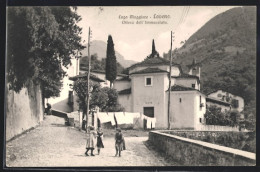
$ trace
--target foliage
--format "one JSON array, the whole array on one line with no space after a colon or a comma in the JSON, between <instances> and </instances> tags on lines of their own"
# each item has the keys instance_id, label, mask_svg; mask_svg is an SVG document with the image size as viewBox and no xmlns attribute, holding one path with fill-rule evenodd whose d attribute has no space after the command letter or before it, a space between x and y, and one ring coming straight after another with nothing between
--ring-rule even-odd
<instances>
[{"instance_id":1,"label":"foliage","mask_svg":"<svg viewBox=\"0 0 260 172\"><path fill-rule=\"evenodd\" d=\"M65 72L62 67L63 66L67 67L70 63L71 56L74 56L76 51L84 48L81 44L81 36L80 38L81 29L76 24L82 19L76 12L76 8L64 7L10 7L7 12L8 17L7 52L7 60L8 68L7 66L9 88L17 92L19 92L23 87L27 86L28 81L32 81L37 84L40 84L43 92L43 97L48 98L52 96L58 96L62 85L62 80L66 73Z\"/></svg>"},{"instance_id":2,"label":"foliage","mask_svg":"<svg viewBox=\"0 0 260 172\"><path fill-rule=\"evenodd\" d=\"M99 83L95 83L90 81L90 100L89 104L90 108L95 108L96 106L100 108L100 111L105 111L112 112L123 111L123 108L118 103L118 95L116 90L115 89L111 89L107 87L101 88L100 84ZM87 80L83 78L80 78L74 82L74 84L73 88L76 93L78 97L78 103L80 108L83 112L84 114L86 113L87 97Z\"/></svg>"},{"instance_id":3,"label":"foliage","mask_svg":"<svg viewBox=\"0 0 260 172\"><path fill-rule=\"evenodd\" d=\"M84 114L86 114L87 102L87 92L88 88L87 84L87 80L83 78L79 78L81 79L78 79L74 82L73 89L76 93L77 97L78 97L77 102L79 106L80 110L82 110ZM94 83L90 82L90 87L94 85L92 84Z\"/></svg>"},{"instance_id":4,"label":"foliage","mask_svg":"<svg viewBox=\"0 0 260 172\"><path fill-rule=\"evenodd\" d=\"M218 107L214 105L215 106L207 106L206 108L206 112L204 116L206 120L206 125L212 125L229 126L233 126L238 124L238 117L239 113L236 111L230 111L222 112L220 107Z\"/></svg>"},{"instance_id":5,"label":"foliage","mask_svg":"<svg viewBox=\"0 0 260 172\"><path fill-rule=\"evenodd\" d=\"M240 7L231 9L213 18L209 21L188 39L184 47L179 48L177 52L173 53L175 62L181 64L183 71L188 72L187 65L191 64L193 57L201 64L201 91L206 94L219 89L244 98L246 106L250 101L255 100L256 90L256 8L252 7Z\"/></svg>"},{"instance_id":6,"label":"foliage","mask_svg":"<svg viewBox=\"0 0 260 172\"><path fill-rule=\"evenodd\" d=\"M176 135L182 137L198 140L199 140L215 144L229 147L246 151L252 152L256 153L256 133L254 132L235 132L215 131L187 131L183 132L179 131L173 131L175 132L170 132L171 134Z\"/></svg>"},{"instance_id":7,"label":"foliage","mask_svg":"<svg viewBox=\"0 0 260 172\"><path fill-rule=\"evenodd\" d=\"M249 130L255 130L256 116L256 7L240 7L231 9L213 18L209 21L188 39L183 46L173 53L173 58L175 62L181 64L183 71L188 73L187 65L190 65L195 56L201 67L201 91L206 94L220 89L235 95L241 96L245 102L244 112L241 113L245 115L245 121L236 121L240 125L245 125L245 128ZM222 114L218 111L214 112L222 118L219 120L207 110L206 116L209 123L223 123L225 121ZM164 59L169 57L169 52L164 55ZM235 115L231 113L233 120L236 120ZM233 101L231 103L233 107L237 104ZM234 121L228 125L234 125L235 121Z\"/></svg>"},{"instance_id":8,"label":"foliage","mask_svg":"<svg viewBox=\"0 0 260 172\"><path fill-rule=\"evenodd\" d=\"M246 105L245 105L244 109L242 113L244 114L245 121L243 122L242 122L245 126L246 129L254 131L256 130L256 101L254 101L256 100L252 101Z\"/></svg>"},{"instance_id":9,"label":"foliage","mask_svg":"<svg viewBox=\"0 0 260 172\"><path fill-rule=\"evenodd\" d=\"M112 88L112 84L116 78L117 74L117 65L115 53L113 40L111 35L109 35L108 38L107 44L107 48L106 65L106 79L110 81L110 88Z\"/></svg>"},{"instance_id":10,"label":"foliage","mask_svg":"<svg viewBox=\"0 0 260 172\"><path fill-rule=\"evenodd\" d=\"M90 98L91 96L90 101L90 108L99 107L101 111L105 108L106 108L107 103L109 100L108 94L107 93L105 89L100 87L100 84L97 84L93 87L93 91L91 93Z\"/></svg>"},{"instance_id":11,"label":"foliage","mask_svg":"<svg viewBox=\"0 0 260 172\"><path fill-rule=\"evenodd\" d=\"M107 59L103 58L100 60L99 61L98 56L95 52L95 54L91 55L91 69L94 70L105 71L106 65L106 60ZM80 66L81 70L88 70L88 58L87 56L83 56L80 60ZM121 64L117 62L117 72L118 74L123 72L125 70L123 66Z\"/></svg>"},{"instance_id":12,"label":"foliage","mask_svg":"<svg viewBox=\"0 0 260 172\"><path fill-rule=\"evenodd\" d=\"M124 111L123 107L118 103L118 94L116 90L115 89L111 89L107 87L105 87L103 88L105 92L106 92L108 96L108 100L105 108L101 110L104 111L111 112L115 112Z\"/></svg>"}]
</instances>

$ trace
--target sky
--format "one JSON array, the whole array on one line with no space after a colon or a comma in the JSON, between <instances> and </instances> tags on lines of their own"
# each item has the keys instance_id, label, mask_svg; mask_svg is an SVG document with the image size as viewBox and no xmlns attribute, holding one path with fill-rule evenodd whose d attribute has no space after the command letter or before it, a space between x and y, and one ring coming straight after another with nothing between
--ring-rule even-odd
<instances>
[{"instance_id":1,"label":"sky","mask_svg":"<svg viewBox=\"0 0 260 172\"><path fill-rule=\"evenodd\" d=\"M107 43L108 35L112 35L115 50L121 54L124 58L128 60L141 61L151 53L152 41L154 38L156 49L161 56L170 49L171 37L171 31L175 32L174 33L173 49L178 48L182 45L182 41L189 40L187 39L208 21L215 16L236 6L144 6L136 6L132 7L128 6L123 6L117 7L113 6L107 7L100 6L84 7L78 7L77 13L83 18L78 24L78 25L83 28L82 35L83 40L87 43L88 37L88 29L91 28L92 32L92 36L91 40L101 40ZM144 17L140 19L130 18L131 15ZM154 24L149 24L152 22L161 22ZM136 22L144 22L141 24L136 24ZM127 23L133 22L135 24L125 24ZM150 23L145 23L146 21Z\"/></svg>"}]
</instances>

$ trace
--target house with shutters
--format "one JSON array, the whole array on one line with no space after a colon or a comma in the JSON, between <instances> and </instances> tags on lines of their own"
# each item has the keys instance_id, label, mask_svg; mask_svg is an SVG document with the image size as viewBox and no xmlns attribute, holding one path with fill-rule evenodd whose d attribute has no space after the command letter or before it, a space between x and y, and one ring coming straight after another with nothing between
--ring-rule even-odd
<instances>
[{"instance_id":1,"label":"house with shutters","mask_svg":"<svg viewBox=\"0 0 260 172\"><path fill-rule=\"evenodd\" d=\"M244 108L244 99L241 97L230 93L222 90L217 90L212 92L207 95L208 99L213 99L219 101L221 101L223 105L225 102L225 104L229 104L229 109L232 110L237 110L238 112L242 112Z\"/></svg>"},{"instance_id":2,"label":"house with shutters","mask_svg":"<svg viewBox=\"0 0 260 172\"><path fill-rule=\"evenodd\" d=\"M195 60L190 66L190 72L187 74L183 72L180 65L175 63L171 63L171 77L170 74L170 62L164 58L160 57L158 53L153 53L152 49L152 54L144 60L129 67L129 75L116 80L114 83L114 87L118 92L118 102L124 107L126 112L140 112L147 116L156 118L156 129L168 127L168 105L169 83L169 79L171 79L170 94L170 109L169 120L171 128L190 128L195 129L204 122L204 115L206 111L206 95L200 92L200 65L195 64Z\"/></svg>"}]
</instances>

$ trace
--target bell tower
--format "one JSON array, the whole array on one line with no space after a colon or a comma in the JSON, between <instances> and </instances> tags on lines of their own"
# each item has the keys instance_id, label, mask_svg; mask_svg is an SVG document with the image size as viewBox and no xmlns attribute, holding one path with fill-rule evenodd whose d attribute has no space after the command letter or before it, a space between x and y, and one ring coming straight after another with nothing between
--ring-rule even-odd
<instances>
[{"instance_id":1,"label":"bell tower","mask_svg":"<svg viewBox=\"0 0 260 172\"><path fill-rule=\"evenodd\" d=\"M192 75L199 77L200 80L200 66L197 62L196 64L196 60L194 58L193 61L191 65L188 65L189 70L189 74Z\"/></svg>"}]
</instances>

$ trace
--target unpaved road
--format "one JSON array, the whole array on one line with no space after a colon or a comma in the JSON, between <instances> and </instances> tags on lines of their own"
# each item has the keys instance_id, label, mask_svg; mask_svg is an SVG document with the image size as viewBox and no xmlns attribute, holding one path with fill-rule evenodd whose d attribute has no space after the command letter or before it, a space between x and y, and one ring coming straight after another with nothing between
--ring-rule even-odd
<instances>
[{"instance_id":1,"label":"unpaved road","mask_svg":"<svg viewBox=\"0 0 260 172\"><path fill-rule=\"evenodd\" d=\"M154 151L150 150L143 143L149 138L145 137L125 137L127 150L122 152L122 157L115 157L114 140L112 137L106 137L104 130L104 139L103 141L105 148L101 150L101 154L93 157L87 157L84 155L85 149L85 133L81 132L74 128L64 126L64 120L65 119L53 116L47 116L42 125L41 125L27 133L11 141L6 144L6 165L9 167L68 167L109 166L163 166L167 164L162 157L158 157ZM96 149L93 153L97 154Z\"/></svg>"}]
</instances>

